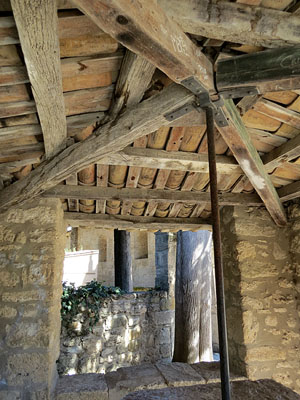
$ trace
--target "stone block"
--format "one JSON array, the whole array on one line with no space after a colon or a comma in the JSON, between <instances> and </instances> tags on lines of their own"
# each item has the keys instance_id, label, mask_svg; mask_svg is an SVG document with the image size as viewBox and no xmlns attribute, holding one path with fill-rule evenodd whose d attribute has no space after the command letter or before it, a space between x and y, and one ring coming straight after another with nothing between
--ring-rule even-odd
<instances>
[{"instance_id":1,"label":"stone block","mask_svg":"<svg viewBox=\"0 0 300 400\"><path fill-rule=\"evenodd\" d=\"M108 400L108 390L104 375L100 374L81 374L83 375L62 376L58 381L55 393L55 400Z\"/></svg>"},{"instance_id":2,"label":"stone block","mask_svg":"<svg viewBox=\"0 0 300 400\"><path fill-rule=\"evenodd\" d=\"M261 347L249 348L247 351L245 360L246 362L261 361L270 361L285 360L286 356L286 351L281 348L274 346L259 346Z\"/></svg>"},{"instance_id":3,"label":"stone block","mask_svg":"<svg viewBox=\"0 0 300 400\"><path fill-rule=\"evenodd\" d=\"M29 291L22 290L24 291L14 292L4 292L2 295L2 301L5 302L10 302L21 303L29 301L35 301L44 300L46 296L46 292L42 290L27 290Z\"/></svg>"},{"instance_id":4,"label":"stone block","mask_svg":"<svg viewBox=\"0 0 300 400\"><path fill-rule=\"evenodd\" d=\"M0 400L21 400L21 396L20 392L16 391L9 391L5 390L1 391L0 389Z\"/></svg>"},{"instance_id":5,"label":"stone block","mask_svg":"<svg viewBox=\"0 0 300 400\"><path fill-rule=\"evenodd\" d=\"M33 353L15 354L8 356L7 365L7 383L10 385L23 385L27 386L36 383L43 383L48 381L49 365L49 358L47 354Z\"/></svg>"},{"instance_id":6,"label":"stone block","mask_svg":"<svg viewBox=\"0 0 300 400\"><path fill-rule=\"evenodd\" d=\"M158 325L172 324L174 321L174 315L175 317L174 311L170 310L166 311L154 312L152 316L155 324Z\"/></svg>"},{"instance_id":7,"label":"stone block","mask_svg":"<svg viewBox=\"0 0 300 400\"><path fill-rule=\"evenodd\" d=\"M166 381L168 386L187 386L206 383L205 379L194 369L188 364L175 362L171 363L165 363L159 362L155 364L163 376Z\"/></svg>"},{"instance_id":8,"label":"stone block","mask_svg":"<svg viewBox=\"0 0 300 400\"><path fill-rule=\"evenodd\" d=\"M41 348L49 346L50 338L50 333L51 331L48 326L40 320L36 322L21 322L18 324L6 325L6 342L9 347L20 347L24 349L33 348Z\"/></svg>"},{"instance_id":9,"label":"stone block","mask_svg":"<svg viewBox=\"0 0 300 400\"><path fill-rule=\"evenodd\" d=\"M20 281L20 279L17 273L15 272L5 271L5 270L1 272L0 277L0 287L5 287L5 288L9 287L10 288L14 288Z\"/></svg>"},{"instance_id":10,"label":"stone block","mask_svg":"<svg viewBox=\"0 0 300 400\"><path fill-rule=\"evenodd\" d=\"M105 377L108 387L110 400L121 400L126 394L134 392L139 390L146 389L152 389L161 388L166 386L164 379L158 370L154 365L148 364L144 364L138 366L125 368L121 368L114 372L107 373Z\"/></svg>"},{"instance_id":11,"label":"stone block","mask_svg":"<svg viewBox=\"0 0 300 400\"><path fill-rule=\"evenodd\" d=\"M17 314L17 310L15 308L8 306L4 306L0 307L0 318L14 318Z\"/></svg>"}]
</instances>

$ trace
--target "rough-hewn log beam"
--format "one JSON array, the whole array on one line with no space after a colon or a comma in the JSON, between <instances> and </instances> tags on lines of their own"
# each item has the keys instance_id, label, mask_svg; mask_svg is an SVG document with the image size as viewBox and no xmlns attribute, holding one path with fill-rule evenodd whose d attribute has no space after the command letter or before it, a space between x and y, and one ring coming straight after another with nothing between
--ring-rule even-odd
<instances>
[{"instance_id":1,"label":"rough-hewn log beam","mask_svg":"<svg viewBox=\"0 0 300 400\"><path fill-rule=\"evenodd\" d=\"M61 150L64 146L67 135L67 131L60 64L56 2L49 0L34 2L27 0L12 0L11 3L17 27L34 98L35 100L44 138L46 157L52 156Z\"/></svg>"},{"instance_id":2,"label":"rough-hewn log beam","mask_svg":"<svg viewBox=\"0 0 300 400\"><path fill-rule=\"evenodd\" d=\"M224 100L224 105L222 108L228 121L228 126L218 128L224 139L228 145L236 159L239 163L244 172L248 177L253 186L263 201L270 214L276 223L281 226L286 225L286 218L285 213L276 191L257 151L251 141L246 128L243 123L235 105L232 100Z\"/></svg>"},{"instance_id":3,"label":"rough-hewn log beam","mask_svg":"<svg viewBox=\"0 0 300 400\"><path fill-rule=\"evenodd\" d=\"M256 87L260 93L264 93L272 91L300 89L300 44L292 47L268 50L221 60L217 63L216 80L216 84L219 91L235 88L251 87L252 86Z\"/></svg>"},{"instance_id":4,"label":"rough-hewn log beam","mask_svg":"<svg viewBox=\"0 0 300 400\"><path fill-rule=\"evenodd\" d=\"M195 204L204 204L209 202L210 198L210 194L207 192L203 192L173 191L146 189L125 188L121 189L109 188L101 188L93 186L79 186L59 185L43 193L44 197L52 198L87 199L99 200L142 201L149 201L154 200L158 202L188 203ZM263 204L261 199L255 194L241 194L219 193L219 201L221 205L240 205L262 206Z\"/></svg>"},{"instance_id":5,"label":"rough-hewn log beam","mask_svg":"<svg viewBox=\"0 0 300 400\"><path fill-rule=\"evenodd\" d=\"M285 186L284 186L277 191L281 201L283 202L286 201L294 199L300 197L300 181L297 181Z\"/></svg>"},{"instance_id":6,"label":"rough-hewn log beam","mask_svg":"<svg viewBox=\"0 0 300 400\"><path fill-rule=\"evenodd\" d=\"M52 159L43 163L23 179L6 188L1 192L0 203L0 211L3 211L16 204L21 203L38 195L44 191L58 184L74 172L77 172L91 164L97 162L104 157L121 150L127 146L133 141L152 132L169 123L164 115L181 107L191 105L194 99L193 94L182 87L177 85L170 85L160 93L141 103L136 107L124 112L113 124L108 123L97 129L92 135L82 142L74 144L63 151Z\"/></svg>"},{"instance_id":7,"label":"rough-hewn log beam","mask_svg":"<svg viewBox=\"0 0 300 400\"><path fill-rule=\"evenodd\" d=\"M195 44L188 38L177 24L167 17L155 0L133 0L129 2L126 0L104 0L100 2L95 0L73 0L74 4L93 20L99 27L109 34L135 53L140 55L155 65L169 76L174 81L182 84L196 93L207 90L214 93L213 72L212 64Z\"/></svg>"},{"instance_id":8,"label":"rough-hewn log beam","mask_svg":"<svg viewBox=\"0 0 300 400\"><path fill-rule=\"evenodd\" d=\"M300 134L294 138L290 140L266 154L261 158L268 172L272 172L272 171L283 163L294 159L300 156Z\"/></svg>"},{"instance_id":9,"label":"rough-hewn log beam","mask_svg":"<svg viewBox=\"0 0 300 400\"><path fill-rule=\"evenodd\" d=\"M160 218L154 217L113 215L101 214L97 214L75 213L65 212L64 217L69 224L74 227L83 226L94 226L109 229L125 229L148 230L152 231L159 230L169 231L184 230L197 230L201 229L206 230L211 230L210 220L205 220L198 218Z\"/></svg>"},{"instance_id":10,"label":"rough-hewn log beam","mask_svg":"<svg viewBox=\"0 0 300 400\"><path fill-rule=\"evenodd\" d=\"M273 48L298 44L300 41L300 35L299 31L300 23L300 18L289 13L265 8L253 7L243 4L224 2L216 0L159 0L158 3L163 8L167 15L177 22L185 32L199 35L210 38L237 43L242 43Z\"/></svg>"},{"instance_id":11,"label":"rough-hewn log beam","mask_svg":"<svg viewBox=\"0 0 300 400\"><path fill-rule=\"evenodd\" d=\"M139 167L143 167L173 170L190 171L195 172L208 173L208 156L204 154L198 154L190 152L185 152L181 151L175 152L145 148L146 149L131 147L127 147L121 151L113 154L101 160L100 164L119 165ZM236 162L233 157L223 156L216 156L217 168L220 173L227 174L234 172L240 172L241 168Z\"/></svg>"}]
</instances>

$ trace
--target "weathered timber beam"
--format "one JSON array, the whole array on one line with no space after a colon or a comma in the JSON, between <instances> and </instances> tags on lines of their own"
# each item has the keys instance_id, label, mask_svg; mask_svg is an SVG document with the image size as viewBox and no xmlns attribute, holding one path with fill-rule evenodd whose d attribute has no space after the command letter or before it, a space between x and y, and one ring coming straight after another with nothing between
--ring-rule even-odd
<instances>
[{"instance_id":1,"label":"weathered timber beam","mask_svg":"<svg viewBox=\"0 0 300 400\"><path fill-rule=\"evenodd\" d=\"M245 55L230 58L221 60L217 63L216 78L216 83L218 91L237 89L248 87L256 87L259 93L264 93L272 91L291 90L300 88L300 44L293 47L289 47L277 49L273 49Z\"/></svg>"},{"instance_id":2,"label":"weathered timber beam","mask_svg":"<svg viewBox=\"0 0 300 400\"><path fill-rule=\"evenodd\" d=\"M181 230L211 230L210 220L205 220L198 218L162 218L138 216L109 215L105 214L93 214L64 212L64 217L67 223L74 227L85 226L96 226L106 229L117 229L128 230L132 229L141 230L168 230L172 231Z\"/></svg>"},{"instance_id":3,"label":"weathered timber beam","mask_svg":"<svg viewBox=\"0 0 300 400\"><path fill-rule=\"evenodd\" d=\"M219 127L217 126L221 134L244 172L248 177L251 183L263 201L271 216L276 223L281 227L287 223L285 213L276 191L258 153L250 139L246 128L243 123L235 105L232 100L225 100L222 109L228 122L228 126Z\"/></svg>"},{"instance_id":4,"label":"weathered timber beam","mask_svg":"<svg viewBox=\"0 0 300 400\"><path fill-rule=\"evenodd\" d=\"M265 167L268 172L272 172L276 168L285 162L290 161L300 156L300 134L294 138L290 140L266 154L262 158L262 160L265 165Z\"/></svg>"},{"instance_id":5,"label":"weathered timber beam","mask_svg":"<svg viewBox=\"0 0 300 400\"><path fill-rule=\"evenodd\" d=\"M11 3L18 31L28 73L43 133L44 139L46 156L51 157L63 148L67 135L67 131L63 93L62 86L62 78L60 64L56 2L51 0L45 0L37 4L29 0L12 0Z\"/></svg>"},{"instance_id":6,"label":"weathered timber beam","mask_svg":"<svg viewBox=\"0 0 300 400\"><path fill-rule=\"evenodd\" d=\"M212 64L209 60L201 51L186 35L176 23L166 16L162 9L155 0L133 0L129 2L126 0L104 0L100 2L96 0L74 0L73 2L81 11L87 15L102 29L135 53L139 54L164 72L174 81L183 85L191 90L196 94L200 92L207 91L214 92L213 69Z\"/></svg>"},{"instance_id":7,"label":"weathered timber beam","mask_svg":"<svg viewBox=\"0 0 300 400\"><path fill-rule=\"evenodd\" d=\"M134 106L140 102L151 81L154 72L156 67L142 57L135 54L128 50L127 50L122 63L120 72L114 94L114 100L109 112L112 119L124 108Z\"/></svg>"},{"instance_id":8,"label":"weathered timber beam","mask_svg":"<svg viewBox=\"0 0 300 400\"><path fill-rule=\"evenodd\" d=\"M282 187L279 189L277 191L281 201L283 202L297 198L299 198L300 196L300 181L297 181Z\"/></svg>"},{"instance_id":9,"label":"weathered timber beam","mask_svg":"<svg viewBox=\"0 0 300 400\"><path fill-rule=\"evenodd\" d=\"M299 31L300 23L300 17L291 15L291 13L259 7L252 7L247 5L230 2L223 2L216 0L158 0L159 5L163 8L167 15L177 22L185 32L225 41L237 43L242 43L272 48L293 45L300 43L300 35Z\"/></svg>"},{"instance_id":10,"label":"weathered timber beam","mask_svg":"<svg viewBox=\"0 0 300 400\"><path fill-rule=\"evenodd\" d=\"M138 138L157 130L162 126L167 125L169 122L164 115L185 106L190 106L194 100L194 95L183 87L174 84L169 86L158 94L144 101L137 106L126 111L112 124L108 123L100 127L90 136L82 142L73 144L51 159L43 163L23 179L7 187L1 192L0 203L0 212L6 210L10 207L28 200L57 185L73 173L77 172L91 164L97 162L104 157L121 150Z\"/></svg>"},{"instance_id":11,"label":"weathered timber beam","mask_svg":"<svg viewBox=\"0 0 300 400\"><path fill-rule=\"evenodd\" d=\"M79 186L59 185L43 193L43 197L57 198L104 200L149 201L154 200L158 202L186 203L193 204L204 204L210 202L210 194L207 192L170 191L163 190L147 189L125 188L121 189L111 188L101 188L94 186ZM262 206L263 204L262 200L255 194L241 194L219 193L219 201L221 205L241 206L245 205L254 206Z\"/></svg>"},{"instance_id":12,"label":"weathered timber beam","mask_svg":"<svg viewBox=\"0 0 300 400\"><path fill-rule=\"evenodd\" d=\"M253 104L253 109L261 113L274 119L287 124L300 130L300 113L293 111L273 102L269 101L265 99L262 99L254 105Z\"/></svg>"},{"instance_id":13,"label":"weathered timber beam","mask_svg":"<svg viewBox=\"0 0 300 400\"><path fill-rule=\"evenodd\" d=\"M127 147L121 151L104 158L98 164L122 165L142 167L175 170L208 173L208 156L204 154L198 154L190 152L186 152L180 151L176 152L172 152L147 148L143 149L144 148ZM236 162L233 157L223 156L216 156L218 173L229 174L233 172L241 172L241 168Z\"/></svg>"}]
</instances>

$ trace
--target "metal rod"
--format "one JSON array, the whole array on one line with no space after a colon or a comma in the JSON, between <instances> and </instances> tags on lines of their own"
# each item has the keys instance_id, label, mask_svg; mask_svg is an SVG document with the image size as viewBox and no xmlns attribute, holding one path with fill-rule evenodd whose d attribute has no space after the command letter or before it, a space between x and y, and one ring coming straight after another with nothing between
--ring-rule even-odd
<instances>
[{"instance_id":1,"label":"metal rod","mask_svg":"<svg viewBox=\"0 0 300 400\"><path fill-rule=\"evenodd\" d=\"M213 238L214 250L215 272L216 288L217 306L218 328L219 339L220 359L221 384L222 394L222 400L231 400L231 394L228 350L226 321L225 304L222 255L221 242L220 219L218 199L217 179L216 160L214 136L214 117L212 108L208 107L206 111L207 137L208 145L209 171L210 179L210 188L212 212Z\"/></svg>"}]
</instances>

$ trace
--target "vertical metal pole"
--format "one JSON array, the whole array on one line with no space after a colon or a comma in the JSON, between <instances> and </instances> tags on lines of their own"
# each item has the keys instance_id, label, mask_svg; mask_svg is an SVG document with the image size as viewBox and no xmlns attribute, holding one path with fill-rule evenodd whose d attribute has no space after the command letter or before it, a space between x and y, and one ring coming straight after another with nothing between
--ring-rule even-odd
<instances>
[{"instance_id":1,"label":"vertical metal pole","mask_svg":"<svg viewBox=\"0 0 300 400\"><path fill-rule=\"evenodd\" d=\"M213 237L214 249L215 271L217 306L218 328L219 337L220 359L221 384L222 392L222 400L231 400L231 393L229 367L227 336L224 288L222 252L221 245L220 218L218 199L216 161L214 135L214 117L212 108L208 107L206 110L207 136L208 144L209 170L210 178L210 188L212 211Z\"/></svg>"}]
</instances>

